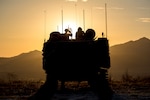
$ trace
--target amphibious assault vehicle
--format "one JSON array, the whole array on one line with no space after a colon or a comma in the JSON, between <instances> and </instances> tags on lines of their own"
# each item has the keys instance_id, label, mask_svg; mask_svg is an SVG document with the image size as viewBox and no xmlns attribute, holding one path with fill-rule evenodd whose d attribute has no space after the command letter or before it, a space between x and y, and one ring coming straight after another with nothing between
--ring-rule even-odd
<instances>
[{"instance_id":1,"label":"amphibious assault vehicle","mask_svg":"<svg viewBox=\"0 0 150 100\"><path fill-rule=\"evenodd\" d=\"M57 91L58 87L58 79L61 83L61 88L62 92L65 88L64 83L66 81L87 81L89 85L91 90L98 94L101 99L99 100L110 100L111 90L108 83L107 74L109 67L110 69L110 65L109 46L108 39L102 35L102 37L96 39L95 36L96 32L92 29L87 29L85 33L84 34L82 30L83 35L80 35L74 39L72 39L68 38L72 35L68 34L62 34L59 32L54 32L50 33L50 38L44 43L43 48L43 68L45 71L47 76L46 77L46 81L44 84L35 95L36 100L40 100L40 98L46 98L51 96Z\"/></svg>"}]
</instances>

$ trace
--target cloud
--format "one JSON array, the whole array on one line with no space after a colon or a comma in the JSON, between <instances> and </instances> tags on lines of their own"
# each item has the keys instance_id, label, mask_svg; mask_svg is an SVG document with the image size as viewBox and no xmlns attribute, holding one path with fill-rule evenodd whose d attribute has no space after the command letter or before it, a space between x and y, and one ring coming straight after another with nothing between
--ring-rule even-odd
<instances>
[{"instance_id":1,"label":"cloud","mask_svg":"<svg viewBox=\"0 0 150 100\"><path fill-rule=\"evenodd\" d=\"M73 2L77 2L79 0L67 0L65 1Z\"/></svg>"},{"instance_id":2,"label":"cloud","mask_svg":"<svg viewBox=\"0 0 150 100\"><path fill-rule=\"evenodd\" d=\"M71 2L75 2L80 1L78 0L65 0ZM87 2L89 0L81 0L83 2Z\"/></svg>"},{"instance_id":3,"label":"cloud","mask_svg":"<svg viewBox=\"0 0 150 100\"><path fill-rule=\"evenodd\" d=\"M137 9L144 10L149 10L150 8L142 7L137 7Z\"/></svg>"},{"instance_id":4,"label":"cloud","mask_svg":"<svg viewBox=\"0 0 150 100\"><path fill-rule=\"evenodd\" d=\"M123 10L125 8L117 7L112 7L109 9L119 10Z\"/></svg>"},{"instance_id":5,"label":"cloud","mask_svg":"<svg viewBox=\"0 0 150 100\"><path fill-rule=\"evenodd\" d=\"M93 7L93 9L95 9L102 10L106 8L102 7Z\"/></svg>"},{"instance_id":6,"label":"cloud","mask_svg":"<svg viewBox=\"0 0 150 100\"><path fill-rule=\"evenodd\" d=\"M82 0L83 2L87 2L89 0Z\"/></svg>"},{"instance_id":7,"label":"cloud","mask_svg":"<svg viewBox=\"0 0 150 100\"><path fill-rule=\"evenodd\" d=\"M125 8L115 7L110 7L112 8L108 8L106 9L118 10L123 10ZM106 8L104 7L94 7L92 8L102 10Z\"/></svg>"},{"instance_id":8,"label":"cloud","mask_svg":"<svg viewBox=\"0 0 150 100\"><path fill-rule=\"evenodd\" d=\"M143 22L145 22L150 23L150 18L140 18L136 21Z\"/></svg>"}]
</instances>

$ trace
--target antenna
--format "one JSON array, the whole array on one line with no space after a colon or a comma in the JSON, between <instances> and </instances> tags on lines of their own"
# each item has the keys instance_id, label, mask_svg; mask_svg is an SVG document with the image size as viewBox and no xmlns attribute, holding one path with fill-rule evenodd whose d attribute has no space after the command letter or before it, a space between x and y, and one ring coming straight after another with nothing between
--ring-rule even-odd
<instances>
[{"instance_id":1,"label":"antenna","mask_svg":"<svg viewBox=\"0 0 150 100\"><path fill-rule=\"evenodd\" d=\"M46 40L46 17L47 13L46 15L46 10L44 10L44 43Z\"/></svg>"},{"instance_id":2,"label":"antenna","mask_svg":"<svg viewBox=\"0 0 150 100\"><path fill-rule=\"evenodd\" d=\"M105 18L106 30L106 39L107 37L107 4L105 2Z\"/></svg>"},{"instance_id":3,"label":"antenna","mask_svg":"<svg viewBox=\"0 0 150 100\"><path fill-rule=\"evenodd\" d=\"M85 30L85 12L83 8L83 22L84 32Z\"/></svg>"},{"instance_id":4,"label":"antenna","mask_svg":"<svg viewBox=\"0 0 150 100\"><path fill-rule=\"evenodd\" d=\"M91 6L91 28L93 28L93 8Z\"/></svg>"},{"instance_id":5,"label":"antenna","mask_svg":"<svg viewBox=\"0 0 150 100\"><path fill-rule=\"evenodd\" d=\"M62 18L62 34L63 32L63 8L61 12Z\"/></svg>"},{"instance_id":6,"label":"antenna","mask_svg":"<svg viewBox=\"0 0 150 100\"><path fill-rule=\"evenodd\" d=\"M75 12L76 16L75 14L76 20L76 29L77 27L77 4L75 2Z\"/></svg>"}]
</instances>

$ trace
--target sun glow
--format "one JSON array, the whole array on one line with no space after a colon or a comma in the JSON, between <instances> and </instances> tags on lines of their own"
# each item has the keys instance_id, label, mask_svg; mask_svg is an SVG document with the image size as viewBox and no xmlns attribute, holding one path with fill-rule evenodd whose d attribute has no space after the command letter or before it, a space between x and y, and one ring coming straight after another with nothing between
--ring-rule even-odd
<instances>
[{"instance_id":1,"label":"sun glow","mask_svg":"<svg viewBox=\"0 0 150 100\"><path fill-rule=\"evenodd\" d=\"M59 25L58 29L57 29L62 35L65 31L63 30L68 29L71 31L72 35L72 39L75 39L75 35L77 30L77 25L75 21L67 20L69 21L66 21L62 24L64 25Z\"/></svg>"}]
</instances>

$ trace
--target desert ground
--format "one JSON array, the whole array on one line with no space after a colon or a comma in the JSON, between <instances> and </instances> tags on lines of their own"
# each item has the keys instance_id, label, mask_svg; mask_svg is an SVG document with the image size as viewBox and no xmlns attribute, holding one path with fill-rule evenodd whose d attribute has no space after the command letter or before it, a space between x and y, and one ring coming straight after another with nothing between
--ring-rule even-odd
<instances>
[{"instance_id":1,"label":"desert ground","mask_svg":"<svg viewBox=\"0 0 150 100\"><path fill-rule=\"evenodd\" d=\"M145 78L139 78L141 77L136 78L126 77L127 78L123 77L125 78L119 81L111 80L109 80L110 86L113 91L113 93L112 100L150 100L150 79L149 77ZM36 92L44 82L42 81L36 81L38 82L30 81L15 81L7 82L1 81L0 84L0 100L25 100ZM68 86L66 83L66 87L68 88L72 88L72 92L73 91L75 92L57 93L55 93L53 97L53 100L98 100L98 99L97 95L93 92L89 90L85 91L79 91L79 88L77 87L77 83L79 87L79 82L68 82ZM88 82L82 82L80 84L83 88L87 88L88 86Z\"/></svg>"}]
</instances>

